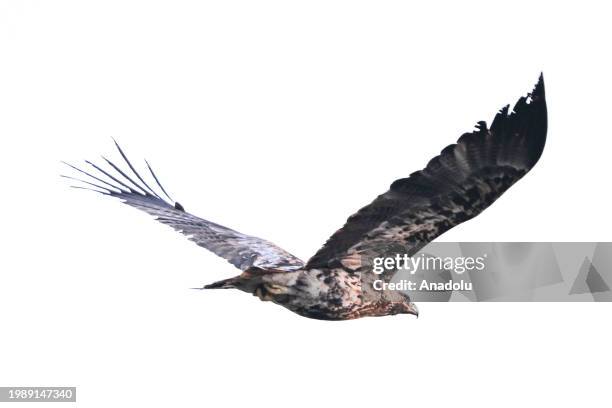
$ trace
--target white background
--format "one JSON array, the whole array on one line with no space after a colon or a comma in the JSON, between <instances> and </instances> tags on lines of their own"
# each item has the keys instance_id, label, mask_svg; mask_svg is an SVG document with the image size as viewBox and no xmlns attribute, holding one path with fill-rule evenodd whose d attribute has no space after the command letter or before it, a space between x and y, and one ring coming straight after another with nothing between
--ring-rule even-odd
<instances>
[{"instance_id":1,"label":"white background","mask_svg":"<svg viewBox=\"0 0 612 408\"><path fill-rule=\"evenodd\" d=\"M612 92L609 11L603 3L583 1L578 7L546 2L527 2L195 1L1 1L0 8L1 257L0 262L0 385L76 385L81 407L138 406L398 406L533 406L537 404L609 406L610 305L590 303L420 304L421 317L401 316L337 322L311 321L237 291L189 291L193 287L235 275L238 270L142 213L95 194L68 188L60 160L98 159L101 153L117 159L110 137L115 136L139 167L147 157L170 193L194 214L273 241L306 260L350 214L384 191L392 181L418 169L480 119L490 121L497 110L530 90L544 70L549 111L548 144L536 168L482 215L442 236L447 241L600 241L610 240L610 96Z\"/></svg>"}]
</instances>

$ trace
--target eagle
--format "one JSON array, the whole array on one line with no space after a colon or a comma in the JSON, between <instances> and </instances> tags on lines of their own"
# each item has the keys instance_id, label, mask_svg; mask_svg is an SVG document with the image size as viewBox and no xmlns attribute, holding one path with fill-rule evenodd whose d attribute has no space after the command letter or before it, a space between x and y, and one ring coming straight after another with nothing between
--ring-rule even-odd
<instances>
[{"instance_id":1,"label":"eagle","mask_svg":"<svg viewBox=\"0 0 612 408\"><path fill-rule=\"evenodd\" d=\"M455 143L446 147L422 169L392 183L389 189L350 217L306 263L302 260L267 240L242 233L191 214L181 204L170 197L147 161L149 183L137 171L116 141L115 145L124 162L123 169L103 156L104 165L86 161L82 168L65 162L78 175L65 177L82 182L71 187L91 190L120 200L124 203L143 211L188 237L198 245L225 259L242 272L237 276L206 285L199 289L237 289L282 306L301 316L325 320L345 320L371 316L406 314L418 315L418 308L403 291L375 290L374 280L390 281L394 271L385 271L382 275L372 274L371 259L401 253L411 256L444 232L480 214L529 171L538 162L545 145L547 129L547 114L543 76L541 75L532 92L518 99L512 110L508 104L498 112L489 126L483 121L478 122L473 131L463 134Z\"/></svg>"}]
</instances>

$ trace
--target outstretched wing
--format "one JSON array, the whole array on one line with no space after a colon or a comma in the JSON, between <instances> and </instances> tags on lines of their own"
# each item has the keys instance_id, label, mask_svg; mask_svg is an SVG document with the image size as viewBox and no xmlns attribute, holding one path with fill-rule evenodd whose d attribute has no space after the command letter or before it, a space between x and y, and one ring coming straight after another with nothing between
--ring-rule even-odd
<instances>
[{"instance_id":1,"label":"outstretched wing","mask_svg":"<svg viewBox=\"0 0 612 408\"><path fill-rule=\"evenodd\" d=\"M186 235L197 244L224 258L241 270L245 270L251 267L287 271L301 268L304 264L301 260L275 245L265 240L238 232L231 229L197 217L187 212L178 202L171 204L172 200L159 182L151 167L146 163L149 170L155 182L161 191L158 192L151 188L135 169L117 143L115 142L116 147L132 173L131 177L108 159L103 158L112 169L108 171L90 161L85 162L94 169L91 173L70 164L66 164L86 176L85 180L67 176L62 176L85 183L87 187L72 186L78 188L84 188L117 198L129 205L146 212L155 217L159 221ZM162 194L170 200L162 199Z\"/></svg>"},{"instance_id":2,"label":"outstretched wing","mask_svg":"<svg viewBox=\"0 0 612 408\"><path fill-rule=\"evenodd\" d=\"M392 252L414 254L425 245L449 229L476 216L491 204L533 167L540 157L545 144L547 127L547 116L543 76L539 80L531 94L518 100L511 113L506 105L495 117L489 129L485 122L479 122L476 130L460 137L456 144L448 146L423 169L393 183L388 191L350 217L346 222L307 263L306 268L339 267L356 270L376 256L383 256Z\"/></svg>"}]
</instances>

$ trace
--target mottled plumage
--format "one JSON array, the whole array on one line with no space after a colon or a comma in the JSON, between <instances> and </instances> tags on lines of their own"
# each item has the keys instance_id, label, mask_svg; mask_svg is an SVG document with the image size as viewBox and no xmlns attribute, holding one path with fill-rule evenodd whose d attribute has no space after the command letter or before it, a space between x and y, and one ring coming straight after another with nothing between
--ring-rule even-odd
<instances>
[{"instance_id":1,"label":"mottled plumage","mask_svg":"<svg viewBox=\"0 0 612 408\"><path fill-rule=\"evenodd\" d=\"M511 113L508 105L496 115L489 129L484 121L478 123L475 131L465 134L454 144L447 147L423 169L392 183L390 189L353 215L345 223L306 264L296 257L268 241L241 233L189 214L181 205L170 198L147 163L152 178L160 192L149 186L132 165L118 145L118 150L132 174L128 174L105 158L111 169L106 170L90 162L85 162L93 168L90 172L68 165L90 178L86 188L121 199L125 203L151 214L161 222L183 233L199 245L224 258L242 271L241 275L208 285L203 288L236 288L274 302L306 317L330 320L342 320L368 316L378 316L404 313L417 314L417 309L402 292L373 290L372 281L381 278L370 271L372 258L403 253L412 255L441 234L453 227L478 215L532 168L541 156L546 141L547 117L543 78L541 77L532 93L519 99ZM392 273L385 273L382 278L389 281Z\"/></svg>"}]
</instances>

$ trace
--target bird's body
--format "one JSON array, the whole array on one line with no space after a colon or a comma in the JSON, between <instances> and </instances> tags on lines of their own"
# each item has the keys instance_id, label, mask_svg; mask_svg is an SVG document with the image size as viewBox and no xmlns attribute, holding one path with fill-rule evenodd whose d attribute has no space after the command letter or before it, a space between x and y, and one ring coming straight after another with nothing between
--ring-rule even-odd
<instances>
[{"instance_id":1,"label":"bird's body","mask_svg":"<svg viewBox=\"0 0 612 408\"><path fill-rule=\"evenodd\" d=\"M127 204L153 215L160 221L183 233L199 245L224 258L243 272L238 276L207 285L202 289L238 289L254 295L265 301L271 301L305 317L328 320L345 320L368 316L381 316L399 314L418 314L416 307L405 293L388 290L376 290L373 284L375 278L390 282L392 274L373 275L371 268L373 258L398 254L413 255L445 231L478 215L528 172L540 158L546 139L547 117L542 76L531 95L519 99L512 112L506 107L497 114L489 129L485 122L479 122L475 131L463 135L456 144L448 146L423 169L393 183L388 191L350 217L346 222L307 263L266 240L247 235L189 214L181 205L170 198L147 163L153 179L161 191L151 188L137 172L117 144L118 150L132 172L131 176L105 158L114 171L110 172L87 161L100 175L93 175L76 167L71 167L88 176L87 188L121 199Z\"/></svg>"},{"instance_id":2,"label":"bird's body","mask_svg":"<svg viewBox=\"0 0 612 408\"><path fill-rule=\"evenodd\" d=\"M342 268L320 269L301 269L291 272L268 270L264 271L257 268L250 268L237 277L205 286L206 289L217 288L236 288L252 294L263 301L272 301L304 317L326 320L344 320L367 316L379 316L403 313L418 314L416 306L408 300L405 296L396 294L393 298L367 296L368 286L361 285L363 281L360 273L355 273Z\"/></svg>"}]
</instances>

